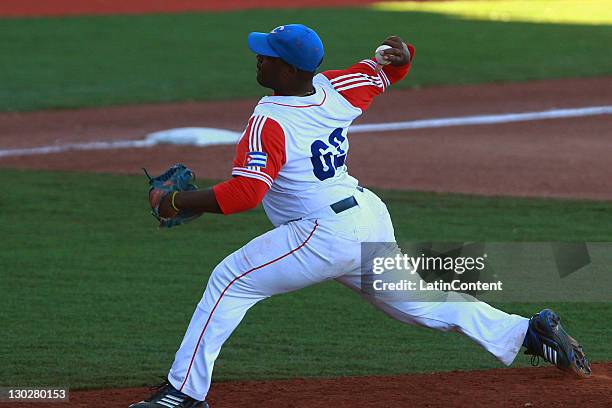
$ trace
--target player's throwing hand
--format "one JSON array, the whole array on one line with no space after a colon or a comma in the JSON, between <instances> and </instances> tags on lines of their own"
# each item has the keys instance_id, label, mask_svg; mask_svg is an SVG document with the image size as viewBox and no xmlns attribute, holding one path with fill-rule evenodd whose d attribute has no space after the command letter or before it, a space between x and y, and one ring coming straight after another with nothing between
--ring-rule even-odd
<instances>
[{"instance_id":1,"label":"player's throwing hand","mask_svg":"<svg viewBox=\"0 0 612 408\"><path fill-rule=\"evenodd\" d=\"M392 47L383 51L382 50L383 58L390 62L391 65L398 66L404 65L410 62L411 58L410 52L407 46L402 39L398 36L390 36L384 40L382 44Z\"/></svg>"}]
</instances>

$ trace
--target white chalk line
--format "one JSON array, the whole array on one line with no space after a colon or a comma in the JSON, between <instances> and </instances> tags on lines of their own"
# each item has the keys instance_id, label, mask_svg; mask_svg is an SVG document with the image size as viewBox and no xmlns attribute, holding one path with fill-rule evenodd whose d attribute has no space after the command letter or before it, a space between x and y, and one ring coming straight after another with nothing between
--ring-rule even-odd
<instances>
[{"instance_id":1,"label":"white chalk line","mask_svg":"<svg viewBox=\"0 0 612 408\"><path fill-rule=\"evenodd\" d=\"M7 157L47 154L83 150L102 150L150 147L161 144L204 146L228 144L236 144L242 133L222 129L206 128L180 128L151 133L143 140L125 140L102 142L75 143L27 148L0 150L0 158ZM453 117L373 124L352 125L349 130L350 133L381 132L415 129L473 125L480 125L579 117L612 114L612 105L607 105L531 112Z\"/></svg>"},{"instance_id":2,"label":"white chalk line","mask_svg":"<svg viewBox=\"0 0 612 408\"><path fill-rule=\"evenodd\" d=\"M162 144L197 146L204 146L226 144L235 144L241 136L241 132L235 132L222 129L206 128L179 128L148 134L144 140L128 140L87 142L45 146L30 148L8 149L0 150L0 158L5 157L36 155L59 153L70 151L80 151L103 150L150 147Z\"/></svg>"},{"instance_id":3,"label":"white chalk line","mask_svg":"<svg viewBox=\"0 0 612 408\"><path fill-rule=\"evenodd\" d=\"M553 119L579 117L612 114L612 105L606 106L599 106L565 109L558 109L545 111L518 113L499 114L491 115L481 115L461 117L455 117L398 122L375 124L354 125L350 129L350 133L374 132L429 128L456 126L479 125Z\"/></svg>"},{"instance_id":4,"label":"white chalk line","mask_svg":"<svg viewBox=\"0 0 612 408\"><path fill-rule=\"evenodd\" d=\"M8 149L0 150L0 158L5 157L19 156L36 155L59 153L76 150L106 150L128 148L137 148L154 146L155 144L145 140L122 140L124 141L104 142L72 143L68 144L30 148Z\"/></svg>"}]
</instances>

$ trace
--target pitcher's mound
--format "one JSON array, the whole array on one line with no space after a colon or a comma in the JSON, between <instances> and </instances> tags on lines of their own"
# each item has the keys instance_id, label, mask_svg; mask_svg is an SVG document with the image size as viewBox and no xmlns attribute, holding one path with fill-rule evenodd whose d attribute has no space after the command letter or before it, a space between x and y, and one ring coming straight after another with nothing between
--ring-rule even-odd
<instances>
[{"instance_id":1,"label":"pitcher's mound","mask_svg":"<svg viewBox=\"0 0 612 408\"><path fill-rule=\"evenodd\" d=\"M350 377L331 379L300 379L276 381L258 381L218 383L213 385L208 400L212 408L332 408L341 407L352 408L473 407L546 407L612 407L612 363L593 363L593 375L589 379L581 380L560 371L553 367L502 369L372 377ZM149 391L145 388L72 391L70 403L58 404L35 404L39 408L48 407L124 408L148 395ZM24 407L28 404L15 404L14 407Z\"/></svg>"}]
</instances>

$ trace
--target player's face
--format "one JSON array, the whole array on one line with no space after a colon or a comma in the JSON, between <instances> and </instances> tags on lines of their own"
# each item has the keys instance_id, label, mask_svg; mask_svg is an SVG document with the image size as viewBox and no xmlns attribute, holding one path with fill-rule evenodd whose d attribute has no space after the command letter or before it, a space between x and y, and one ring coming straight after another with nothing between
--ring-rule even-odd
<instances>
[{"instance_id":1,"label":"player's face","mask_svg":"<svg viewBox=\"0 0 612 408\"><path fill-rule=\"evenodd\" d=\"M280 58L257 55L257 81L261 86L276 90L281 88L284 75L287 66Z\"/></svg>"}]
</instances>

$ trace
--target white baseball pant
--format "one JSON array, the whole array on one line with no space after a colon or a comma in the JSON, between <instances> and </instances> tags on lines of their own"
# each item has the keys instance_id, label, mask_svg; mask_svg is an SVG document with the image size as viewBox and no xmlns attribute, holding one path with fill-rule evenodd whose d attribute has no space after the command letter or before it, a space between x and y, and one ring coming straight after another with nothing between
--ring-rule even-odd
<instances>
[{"instance_id":1,"label":"white baseball pant","mask_svg":"<svg viewBox=\"0 0 612 408\"><path fill-rule=\"evenodd\" d=\"M315 214L317 218L308 217L282 225L256 238L224 259L212 272L202 299L197 306L169 373L168 379L175 388L198 400L204 400L210 387L214 363L223 345L251 307L260 301L273 295L292 291L327 280L333 279L358 292L367 300L393 318L403 322L423 326L442 331L456 331L466 335L507 365L511 364L521 347L528 325L528 319L515 315L511 315L478 301L465 301L465 294L431 293L431 301L386 300L364 294L360 291L361 279L361 242L395 242L394 231L386 206L375 194L365 189L355 191L357 206L336 214L331 211L322 216L320 211ZM454 297L461 301L453 302Z\"/></svg>"}]
</instances>

